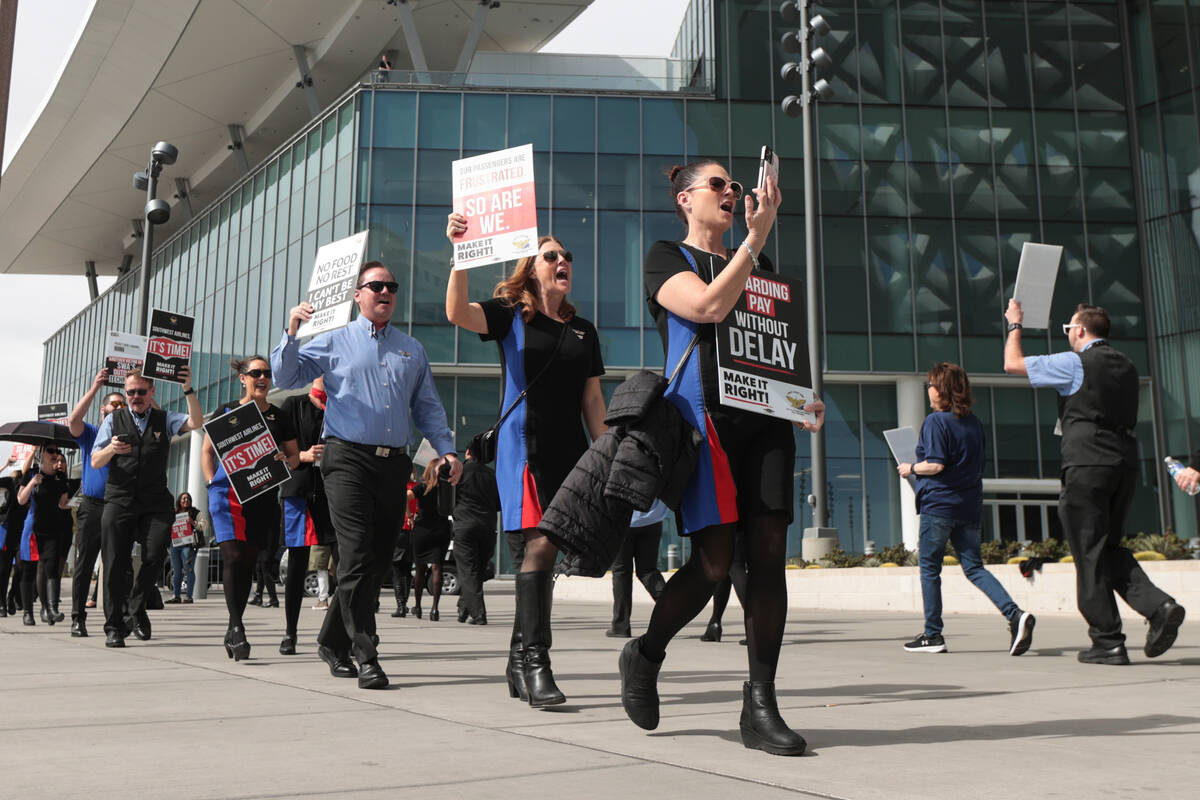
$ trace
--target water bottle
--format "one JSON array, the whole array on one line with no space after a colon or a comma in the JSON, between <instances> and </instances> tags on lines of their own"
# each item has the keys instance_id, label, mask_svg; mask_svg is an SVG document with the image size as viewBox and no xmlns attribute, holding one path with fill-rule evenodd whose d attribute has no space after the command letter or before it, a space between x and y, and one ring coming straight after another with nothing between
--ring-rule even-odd
<instances>
[{"instance_id":1,"label":"water bottle","mask_svg":"<svg viewBox=\"0 0 1200 800\"><path fill-rule=\"evenodd\" d=\"M438 468L437 501L438 515L448 517L452 514L455 501L455 487L450 483L451 467L450 462L445 462Z\"/></svg>"},{"instance_id":2,"label":"water bottle","mask_svg":"<svg viewBox=\"0 0 1200 800\"><path fill-rule=\"evenodd\" d=\"M1188 467L1173 457L1165 457L1164 462L1172 479ZM1193 496L1200 492L1200 485L1196 485L1192 490L1186 493Z\"/></svg>"}]
</instances>

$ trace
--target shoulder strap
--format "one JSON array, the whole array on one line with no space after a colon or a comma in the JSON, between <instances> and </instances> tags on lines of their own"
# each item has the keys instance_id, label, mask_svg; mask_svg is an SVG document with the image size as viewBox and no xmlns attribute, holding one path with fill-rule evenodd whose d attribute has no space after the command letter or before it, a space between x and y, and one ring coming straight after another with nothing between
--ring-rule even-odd
<instances>
[{"instance_id":1,"label":"shoulder strap","mask_svg":"<svg viewBox=\"0 0 1200 800\"><path fill-rule=\"evenodd\" d=\"M678 363L668 378L667 383L668 389L682 370L698 342L699 335L698 331L693 335L689 344ZM680 244L679 248L689 263L694 272L699 273L698 267L694 258L690 252Z\"/></svg>"},{"instance_id":2,"label":"shoulder strap","mask_svg":"<svg viewBox=\"0 0 1200 800\"><path fill-rule=\"evenodd\" d=\"M499 428L504 421L512 412L515 408L526 396L529 390L545 373L551 365L559 352L567 330L569 326L569 322L563 322L561 331L552 354L537 375L531 380L527 382L526 386L520 393L510 406L505 410L498 420L494 428Z\"/></svg>"}]
</instances>

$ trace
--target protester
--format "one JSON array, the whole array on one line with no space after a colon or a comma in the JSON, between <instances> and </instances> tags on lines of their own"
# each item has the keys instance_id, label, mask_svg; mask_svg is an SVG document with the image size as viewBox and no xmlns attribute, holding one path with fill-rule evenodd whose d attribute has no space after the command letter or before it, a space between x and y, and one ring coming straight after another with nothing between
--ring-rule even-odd
<instances>
[{"instance_id":1,"label":"protester","mask_svg":"<svg viewBox=\"0 0 1200 800\"><path fill-rule=\"evenodd\" d=\"M1073 556L1077 580L1077 606L1089 626L1092 647L1077 654L1082 663L1118 665L1129 664L1115 592L1150 623L1143 652L1150 659L1165 653L1174 643L1185 616L1185 608L1153 584L1127 548L1121 546L1125 522L1136 487L1138 464L1136 432L1139 396L1138 373L1131 360L1109 343L1110 317L1102 307L1079 303L1069 323L1062 325L1071 351L1042 356L1023 356L1021 339L1023 314L1020 304L1011 299L1005 314L1008 330L1004 351L1004 368L1007 373L1027 376L1032 386L1053 388L1057 391L1062 454L1061 490L1058 513Z\"/></svg>"},{"instance_id":2,"label":"protester","mask_svg":"<svg viewBox=\"0 0 1200 800\"><path fill-rule=\"evenodd\" d=\"M338 544L338 586L318 639L318 653L335 677L357 677L360 688L380 689L389 685L372 638L380 567L392 553L403 510L403 495L395 489L406 482L412 463L403 448L413 439L410 417L440 455L434 464L451 463L451 482L457 482L461 469L426 354L419 341L390 325L398 284L383 263L366 262L357 277L355 299L361 315L346 327L316 336L302 346L295 336L300 324L312 317L313 307L305 301L290 310L285 333L270 357L277 381L282 388L297 388L323 375L328 395L325 418L326 443L321 465ZM350 659L351 649L358 661L357 670Z\"/></svg>"},{"instance_id":3,"label":"protester","mask_svg":"<svg viewBox=\"0 0 1200 800\"><path fill-rule=\"evenodd\" d=\"M555 236L541 236L537 254L520 259L511 275L496 285L491 300L469 302L467 270L452 270L447 284L446 311L449 321L498 344L504 380L503 408L513 410L497 432L496 469L504 531L525 536L525 555L516 580L516 613L506 676L511 696L527 699L532 707L562 704L566 699L555 683L550 664L553 570L558 549L536 526L560 485L588 446L587 433L594 439L605 431L605 405L598 377L605 374L598 335L592 323L578 316L567 298L572 279L572 255ZM462 214L450 213L446 233L451 242L466 232L467 220Z\"/></svg>"},{"instance_id":4,"label":"protester","mask_svg":"<svg viewBox=\"0 0 1200 800\"><path fill-rule=\"evenodd\" d=\"M77 531L75 564L72 585L72 619L71 636L76 637L87 637L86 620L86 602L90 589L94 567L101 551L101 524L104 506L104 493L109 467L93 468L91 458L99 427L83 421L95 397L107 383L109 371L102 368L96 375L92 384L70 413L67 424L71 434L80 449L81 459L81 500L76 513ZM126 405L124 398L118 391L106 394L100 408L101 420L106 419L113 411Z\"/></svg>"},{"instance_id":5,"label":"protester","mask_svg":"<svg viewBox=\"0 0 1200 800\"><path fill-rule=\"evenodd\" d=\"M184 492L177 497L175 508L176 515L187 512L193 536L193 543L179 546L172 546L169 552L172 569L172 582L173 596L164 602L173 604L192 603L195 581L194 561L196 552L202 545L203 518L198 508L194 506L190 493ZM186 593L181 596L186 582Z\"/></svg>"},{"instance_id":6,"label":"protester","mask_svg":"<svg viewBox=\"0 0 1200 800\"><path fill-rule=\"evenodd\" d=\"M46 590L40 594L42 620L53 626L58 620L57 614L59 583L52 574L58 567L63 518L58 512L68 507L69 489L64 472L60 468L60 463L65 466L65 459L57 445L41 446L39 468L26 478L18 493L18 504L28 507L21 536L20 553L22 564L21 592L24 625L36 625L33 614L34 586L38 570L38 562L46 562Z\"/></svg>"},{"instance_id":7,"label":"protester","mask_svg":"<svg viewBox=\"0 0 1200 800\"><path fill-rule=\"evenodd\" d=\"M469 447L466 452L463 474L457 487L453 515L453 553L456 564L459 589L458 608L458 622L479 625L487 624L486 606L483 591L488 566L496 548L497 514L501 506L494 469L480 461Z\"/></svg>"},{"instance_id":8,"label":"protester","mask_svg":"<svg viewBox=\"0 0 1200 800\"><path fill-rule=\"evenodd\" d=\"M903 462L896 467L901 478L916 476L916 503L920 521L918 556L925 617L924 633L903 646L907 652L940 653L947 652L943 631L941 584L940 576L947 543L951 541L966 577L987 596L1008 621L1010 634L1009 655L1020 656L1030 648L1036 617L1019 608L996 578L982 565L981 534L983 500L984 432L981 421L971 412L973 397L966 372L956 364L940 361L927 374L927 396L933 412L924 420L916 450L917 463Z\"/></svg>"},{"instance_id":9,"label":"protester","mask_svg":"<svg viewBox=\"0 0 1200 800\"><path fill-rule=\"evenodd\" d=\"M172 495L166 485L171 437L203 427L203 413L191 384L191 368L185 365L178 371L189 414L170 412L155 407L155 383L134 371L125 377L126 407L117 408L100 422L90 461L95 469L109 466L101 528L101 551L105 585L106 647L124 647L128 629L140 640L149 640L152 631L145 606L146 595L155 590L155 581L161 573L174 516ZM142 547L142 566L136 580L132 582L131 547L136 540Z\"/></svg>"},{"instance_id":10,"label":"protester","mask_svg":"<svg viewBox=\"0 0 1200 800\"><path fill-rule=\"evenodd\" d=\"M657 241L646 256L644 274L649 307L663 340L668 371L685 361L680 379L668 388L667 397L704 437L698 466L689 481L680 510L683 535L691 536L692 556L671 578L655 606L645 635L627 643L619 659L623 706L634 723L648 730L659 725L657 678L670 640L705 607L716 586L727 577L737 527L744 531L749 575L745 612L750 680L744 683L741 735L744 746L782 755L800 755L806 740L786 726L777 709L774 683L787 610L785 575L786 537L793 510L794 437L786 421L720 405L716 377L715 324L728 315L743 292L752 268L773 269L761 253L781 202L779 188L771 177L745 201L746 239L732 252L723 244L743 189L717 161L701 160L669 171L674 209L688 230L683 242ZM803 425L813 431L823 423L824 406L818 401L806 407L816 415L816 422Z\"/></svg>"},{"instance_id":11,"label":"protester","mask_svg":"<svg viewBox=\"0 0 1200 800\"><path fill-rule=\"evenodd\" d=\"M32 449L18 468L13 469L9 476L0 478L0 489L4 494L4 511L0 518L0 528L3 532L0 542L0 603L4 611L3 616L13 615L19 609L23 610L24 605L20 595L21 573L20 550L21 539L28 508L18 502L18 492L33 463L34 455ZM6 467L17 462L10 454ZM10 574L12 578L11 589L8 582Z\"/></svg>"},{"instance_id":12,"label":"protester","mask_svg":"<svg viewBox=\"0 0 1200 800\"><path fill-rule=\"evenodd\" d=\"M283 415L289 422L295 434L299 451L298 461L291 478L281 488L283 506L284 540L288 555L285 579L285 635L278 650L284 655L295 654L299 616L304 597L305 581L310 559L310 548L316 545L330 545L335 539L319 464L324 448L321 437L326 399L323 380L317 377L307 394L289 397L281 407Z\"/></svg>"},{"instance_id":13,"label":"protester","mask_svg":"<svg viewBox=\"0 0 1200 800\"><path fill-rule=\"evenodd\" d=\"M412 581L413 564L412 533L419 507L417 499L413 491L419 482L415 480L409 480L406 485L406 503L403 522L394 547L392 557L392 572L393 590L397 606L390 616L398 618L406 617L408 613L407 599Z\"/></svg>"},{"instance_id":14,"label":"protester","mask_svg":"<svg viewBox=\"0 0 1200 800\"><path fill-rule=\"evenodd\" d=\"M410 490L418 503L418 512L411 535L415 575L413 583L414 604L413 613L419 620L422 616L421 600L428 573L432 572L430 621L440 621L439 607L443 578L442 567L451 537L451 529L449 517L439 508L438 475L431 461L424 469L421 480Z\"/></svg>"},{"instance_id":15,"label":"protester","mask_svg":"<svg viewBox=\"0 0 1200 800\"><path fill-rule=\"evenodd\" d=\"M206 436L203 448L202 465L208 484L208 510L213 522L214 535L222 554L224 595L228 613L228 624L223 643L228 657L238 661L248 658L251 648L246 636L243 620L259 552L269 544L273 532L278 532L281 518L278 490L269 490L245 501L239 498L210 438ZM241 399L221 404L213 413L214 418L251 403L257 406L279 450L276 457L294 467L299 463L297 436L287 416L267 400L271 387L272 370L265 357L255 355L230 362L242 386Z\"/></svg>"},{"instance_id":16,"label":"protester","mask_svg":"<svg viewBox=\"0 0 1200 800\"><path fill-rule=\"evenodd\" d=\"M662 532L661 521L641 527L631 527L612 566L613 617L610 627L606 633L608 637L627 638L631 636L632 595L633 588L632 577L635 572L651 598L657 601L665 586L665 580L658 566L659 550Z\"/></svg>"}]
</instances>

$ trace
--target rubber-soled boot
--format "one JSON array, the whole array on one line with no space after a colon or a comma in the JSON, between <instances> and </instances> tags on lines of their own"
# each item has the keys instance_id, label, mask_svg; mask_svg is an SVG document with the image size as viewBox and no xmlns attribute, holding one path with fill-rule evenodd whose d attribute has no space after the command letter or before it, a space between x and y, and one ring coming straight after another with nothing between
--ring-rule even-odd
<instances>
[{"instance_id":1,"label":"rubber-soled boot","mask_svg":"<svg viewBox=\"0 0 1200 800\"><path fill-rule=\"evenodd\" d=\"M53 625L57 622L64 620L64 615L59 612L59 604L61 587L57 580L52 579L48 579L47 584L47 597L46 601L49 619L49 624Z\"/></svg>"},{"instance_id":2,"label":"rubber-soled boot","mask_svg":"<svg viewBox=\"0 0 1200 800\"><path fill-rule=\"evenodd\" d=\"M527 702L529 698L524 675L524 658L525 654L520 626L520 617L519 612L520 606L518 598L514 616L514 623L510 643L510 647L505 674L510 696Z\"/></svg>"},{"instance_id":3,"label":"rubber-soled boot","mask_svg":"<svg viewBox=\"0 0 1200 800\"><path fill-rule=\"evenodd\" d=\"M743 744L747 749L758 749L775 755L792 756L802 755L806 747L805 739L788 727L780 715L777 704L774 683L767 681L746 681L743 686L743 707L740 720L740 731Z\"/></svg>"},{"instance_id":4,"label":"rubber-soled boot","mask_svg":"<svg viewBox=\"0 0 1200 800\"><path fill-rule=\"evenodd\" d=\"M20 592L23 614L23 624L31 626L36 624L33 612L33 586L29 583L21 582Z\"/></svg>"},{"instance_id":5,"label":"rubber-soled boot","mask_svg":"<svg viewBox=\"0 0 1200 800\"><path fill-rule=\"evenodd\" d=\"M665 588L666 582L661 573L662 572L656 572L649 576L643 584L653 600L657 601L661 596Z\"/></svg>"},{"instance_id":6,"label":"rubber-soled boot","mask_svg":"<svg viewBox=\"0 0 1200 800\"><path fill-rule=\"evenodd\" d=\"M551 613L553 581L550 571L518 573L516 580L516 590L518 597L518 612L525 651L524 658L525 685L530 706L535 708L565 703L566 699L555 683L551 667L549 652L552 644L551 627Z\"/></svg>"},{"instance_id":7,"label":"rubber-soled boot","mask_svg":"<svg viewBox=\"0 0 1200 800\"><path fill-rule=\"evenodd\" d=\"M657 678L663 662L655 662L645 657L641 649L642 637L629 641L620 654L618 664L621 681L621 697L622 705L630 720L643 729L650 730L656 729L660 720Z\"/></svg>"}]
</instances>

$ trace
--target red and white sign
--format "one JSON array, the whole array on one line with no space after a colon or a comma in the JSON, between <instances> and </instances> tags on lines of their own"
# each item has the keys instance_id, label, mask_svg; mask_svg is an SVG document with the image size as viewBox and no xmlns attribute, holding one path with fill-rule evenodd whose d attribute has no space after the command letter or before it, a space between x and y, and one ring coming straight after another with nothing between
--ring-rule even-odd
<instances>
[{"instance_id":1,"label":"red and white sign","mask_svg":"<svg viewBox=\"0 0 1200 800\"><path fill-rule=\"evenodd\" d=\"M171 543L173 547L180 547L194 543L194 533L192 523L190 516L187 512L182 512L177 514L172 526L171 537Z\"/></svg>"},{"instance_id":2,"label":"red and white sign","mask_svg":"<svg viewBox=\"0 0 1200 800\"><path fill-rule=\"evenodd\" d=\"M166 359L172 358L189 359L191 354L191 344L160 337L150 338L147 344L147 351L151 354Z\"/></svg>"},{"instance_id":3,"label":"red and white sign","mask_svg":"<svg viewBox=\"0 0 1200 800\"><path fill-rule=\"evenodd\" d=\"M534 160L532 143L517 147L454 161L452 165L453 209L467 218L467 231L454 240L454 269L466 269L494 264L536 254L538 236L534 173Z\"/></svg>"},{"instance_id":4,"label":"red and white sign","mask_svg":"<svg viewBox=\"0 0 1200 800\"><path fill-rule=\"evenodd\" d=\"M153 309L151 316L142 373L148 379L183 383L180 373L181 369L189 364L191 354L195 319L189 316L158 309Z\"/></svg>"}]
</instances>

